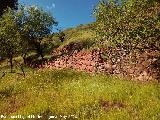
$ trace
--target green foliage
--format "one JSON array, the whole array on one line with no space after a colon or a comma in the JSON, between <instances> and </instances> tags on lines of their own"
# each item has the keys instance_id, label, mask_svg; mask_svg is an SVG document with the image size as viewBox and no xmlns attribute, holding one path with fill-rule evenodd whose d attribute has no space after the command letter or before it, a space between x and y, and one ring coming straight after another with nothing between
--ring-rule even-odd
<instances>
[{"instance_id":1,"label":"green foliage","mask_svg":"<svg viewBox=\"0 0 160 120\"><path fill-rule=\"evenodd\" d=\"M48 13L44 11L43 10L36 7L32 7L26 8L26 9L22 7L20 12L19 10L19 12L22 16L21 22L22 26L22 29L24 34L24 38L28 37L27 38L27 41L30 47L31 46L36 50L39 55L43 58L43 50L45 47L45 41L42 39L47 36L51 33L53 25L57 25L57 23L53 17Z\"/></svg>"},{"instance_id":2,"label":"green foliage","mask_svg":"<svg viewBox=\"0 0 160 120\"><path fill-rule=\"evenodd\" d=\"M47 48L48 43L49 42L44 39L43 38L48 36L51 32L52 30L52 26L57 24L57 23L53 17L49 14L41 9L40 9L36 7L27 7L21 6L18 11L14 11L9 8L2 16L0 20L0 53L1 57L5 57L10 59L11 66L11 70L12 72L13 64L13 57L18 54L19 55L20 54L23 56L24 62L29 51L34 50L36 50L39 56L40 54L43 59L43 56L44 48Z\"/></svg>"},{"instance_id":3,"label":"green foliage","mask_svg":"<svg viewBox=\"0 0 160 120\"><path fill-rule=\"evenodd\" d=\"M26 12L25 14L27 18L27 22L26 23L28 24L25 24L25 32L26 30L29 34L29 36L33 38L33 39L38 38L44 37L49 34L50 34L52 27L52 26L57 24L57 22L55 22L55 20L52 16L41 9L40 9L36 7L32 7L28 8L25 12Z\"/></svg>"},{"instance_id":4,"label":"green foliage","mask_svg":"<svg viewBox=\"0 0 160 120\"><path fill-rule=\"evenodd\" d=\"M105 1L100 1L95 10L94 14L97 20L96 21L96 30L98 41L101 45L112 46L117 46L126 47L131 49L140 48L148 48L159 49L160 47L159 43L160 44L159 40L160 36L160 18L159 14L160 2L156 0L117 0L119 1L113 0L111 0L107 2Z\"/></svg>"},{"instance_id":5,"label":"green foliage","mask_svg":"<svg viewBox=\"0 0 160 120\"><path fill-rule=\"evenodd\" d=\"M11 73L12 71L13 66L12 64L12 60L14 56L15 55L21 50L20 43L21 39L20 41L20 35L18 31L18 27L16 22L15 20L16 18L14 14L14 11L10 10L12 9L7 9L9 10L4 14L3 15L1 19L0 20L0 50L1 55L4 55L1 57L6 57L10 59L11 69Z\"/></svg>"},{"instance_id":6,"label":"green foliage","mask_svg":"<svg viewBox=\"0 0 160 120\"><path fill-rule=\"evenodd\" d=\"M18 28L18 33L19 31L21 41L20 44L22 48L21 51L22 56L25 56L32 48L32 47L29 43L28 36L29 36L26 30L26 27L25 27L27 23L27 19L28 19L26 15L26 11L24 6L20 6L19 10L15 12L16 20L15 20L17 24Z\"/></svg>"},{"instance_id":7,"label":"green foliage","mask_svg":"<svg viewBox=\"0 0 160 120\"><path fill-rule=\"evenodd\" d=\"M17 53L19 46L20 40L19 38L18 27L15 20L14 12L10 9L8 9L8 10L2 17L0 21L0 39L1 39L0 43L1 41L0 46L0 50L4 52L7 55Z\"/></svg>"}]
</instances>

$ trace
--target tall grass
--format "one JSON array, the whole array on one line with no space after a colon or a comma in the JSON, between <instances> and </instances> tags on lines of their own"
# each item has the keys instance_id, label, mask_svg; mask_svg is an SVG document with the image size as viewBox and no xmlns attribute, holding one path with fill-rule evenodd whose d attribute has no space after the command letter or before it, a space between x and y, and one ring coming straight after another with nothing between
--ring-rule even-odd
<instances>
[{"instance_id":1,"label":"tall grass","mask_svg":"<svg viewBox=\"0 0 160 120\"><path fill-rule=\"evenodd\" d=\"M70 70L40 70L33 72L28 72L26 78L13 74L9 74L0 80L0 113L7 116L16 115L22 115L26 117L29 115L41 115L43 116L42 120L47 120L50 115L58 116L58 120L62 119L63 120L66 115L66 119L70 120L74 119L83 120L159 120L160 116L160 85L157 83L142 83L120 79L115 77L98 74L89 74L81 72L77 72Z\"/></svg>"}]
</instances>

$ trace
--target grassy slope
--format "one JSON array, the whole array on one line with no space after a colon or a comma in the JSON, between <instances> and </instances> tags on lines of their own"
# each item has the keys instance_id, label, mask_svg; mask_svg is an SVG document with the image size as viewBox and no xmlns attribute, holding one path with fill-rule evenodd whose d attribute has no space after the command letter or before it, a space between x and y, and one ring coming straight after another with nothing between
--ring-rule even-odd
<instances>
[{"instance_id":1,"label":"grassy slope","mask_svg":"<svg viewBox=\"0 0 160 120\"><path fill-rule=\"evenodd\" d=\"M60 47L59 45L59 48L63 48L63 47L72 43L81 42L85 42L86 40L88 44L91 43L95 42L94 41L94 30L93 32L91 24L89 24L85 25L79 26L75 28L70 28L63 31L65 34L65 39L63 43L59 43ZM58 39L57 35L53 35L52 40L57 42L58 40L56 39Z\"/></svg>"},{"instance_id":2,"label":"grassy slope","mask_svg":"<svg viewBox=\"0 0 160 120\"><path fill-rule=\"evenodd\" d=\"M121 80L117 78L111 77L104 75L90 75L85 73L79 72L74 72L70 70L44 70L40 71L36 71L27 73L27 77L18 76L14 74L9 74L0 80L0 113L8 115L15 115L17 114L26 116L32 114L36 115L43 114L43 116L47 115L47 111L51 115L75 115L81 120L137 120L158 120L160 117L160 95L159 93L160 89L157 83L139 83L125 80ZM111 102L119 102L125 104L125 108L108 107L104 108L99 104L100 100L103 100Z\"/></svg>"}]
</instances>

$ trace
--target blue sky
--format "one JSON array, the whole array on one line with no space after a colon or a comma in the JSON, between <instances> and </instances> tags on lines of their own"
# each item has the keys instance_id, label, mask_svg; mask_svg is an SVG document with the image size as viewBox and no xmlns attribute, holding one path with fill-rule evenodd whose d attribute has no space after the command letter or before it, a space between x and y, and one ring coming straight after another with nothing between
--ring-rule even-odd
<instances>
[{"instance_id":1,"label":"blue sky","mask_svg":"<svg viewBox=\"0 0 160 120\"><path fill-rule=\"evenodd\" d=\"M84 24L89 23L95 21L95 17L94 19L92 16L93 9L98 2L100 0L19 0L19 3L24 4L28 6L29 5L36 5L40 7L41 7L47 11L49 11L56 19L59 23L59 27L63 28L64 29L76 26L80 24Z\"/></svg>"}]
</instances>

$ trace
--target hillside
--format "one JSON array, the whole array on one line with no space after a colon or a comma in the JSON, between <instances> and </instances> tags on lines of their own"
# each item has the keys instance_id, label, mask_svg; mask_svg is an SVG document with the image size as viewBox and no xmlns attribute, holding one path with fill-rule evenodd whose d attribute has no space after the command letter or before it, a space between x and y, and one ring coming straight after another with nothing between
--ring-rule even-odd
<instances>
[{"instance_id":1,"label":"hillside","mask_svg":"<svg viewBox=\"0 0 160 120\"><path fill-rule=\"evenodd\" d=\"M41 120L48 120L49 117L57 117L57 120L61 119L76 120L111 120L115 119L122 120L144 120L148 119L159 120L160 114L160 87L157 80L151 80L145 77L137 81L130 80L130 77L125 78L115 73L118 70L123 70L118 67L111 68L121 63L111 64L107 64L109 63L106 59L108 49L101 48L97 49L95 42L94 33L90 25L84 25L76 28L64 30L65 38L64 42L60 42L57 34L55 34L49 39L57 46L53 49L45 56L46 62L42 64L39 62L40 58L37 59L35 53L31 53L28 58L36 57L31 64L35 64L34 68L28 65L23 68L25 72L25 78L19 66L14 67L15 73L9 73L9 67L7 61L1 61L1 66L0 93L0 113L3 114L3 117L7 117L6 120L11 120L11 116L16 117L16 115L22 115L26 119L30 119L28 115L34 115L35 119L39 120L38 115L42 116ZM147 65L154 63L153 59L158 53L149 53L149 51L142 53L136 60L140 61L137 66L142 64ZM114 50L110 52L111 56L116 53L122 56L125 52L122 50ZM14 64L23 62L21 57L16 57ZM144 66L136 73L132 73L138 76L144 68ZM123 61L127 61L128 57L123 57ZM132 70L130 67L126 70ZM121 65L125 65L122 61ZM121 73L125 71L120 71ZM18 120L18 118L14 119Z\"/></svg>"},{"instance_id":2,"label":"hillside","mask_svg":"<svg viewBox=\"0 0 160 120\"><path fill-rule=\"evenodd\" d=\"M94 36L95 34L93 28L93 24L95 23L89 23L91 24L81 25L74 28L70 28L63 31L62 31L64 34L64 41L61 43L60 44L59 35L61 33L57 33L53 34L52 39L51 37L52 41L56 41L57 42L59 43L59 44L59 49L63 49L66 46L70 44L79 43L83 43L87 45L88 46L83 46L85 49L85 47L88 48L94 43Z\"/></svg>"},{"instance_id":3,"label":"hillside","mask_svg":"<svg viewBox=\"0 0 160 120\"><path fill-rule=\"evenodd\" d=\"M82 7L79 6L81 15L79 16L77 11L79 9L71 2L65 1L60 4L51 3L48 1L38 2L45 7L40 8L34 5L34 1L30 6L18 6L17 10L7 8L0 17L0 119L5 120L52 120L160 120L160 31L160 4L159 0L117 0L100 0L92 12L96 22L88 24L80 25L76 27L63 30L58 29L58 23L64 26L74 25L78 25L81 20L85 20L90 21L88 17L82 17L90 11L86 9L87 5L81 1ZM56 9L57 13L53 15L60 15L61 18L68 17L63 21L56 21L49 10L49 4ZM70 10L75 13L75 16L69 16L66 11L61 14L62 10ZM59 32L52 33L54 27ZM89 1L85 1L88 5L93 7ZM57 10L59 4L60 11ZM73 11L72 7L77 9ZM73 18L77 16L78 20ZM71 20L67 19L71 17Z\"/></svg>"}]
</instances>

